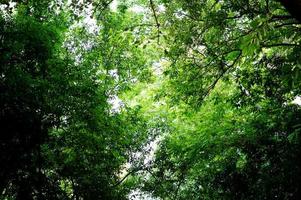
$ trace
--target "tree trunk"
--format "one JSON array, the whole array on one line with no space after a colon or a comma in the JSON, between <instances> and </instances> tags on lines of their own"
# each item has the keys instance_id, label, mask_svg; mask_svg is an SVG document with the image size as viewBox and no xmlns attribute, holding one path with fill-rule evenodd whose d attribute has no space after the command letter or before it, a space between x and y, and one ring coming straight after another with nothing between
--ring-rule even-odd
<instances>
[{"instance_id":1,"label":"tree trunk","mask_svg":"<svg viewBox=\"0 0 301 200\"><path fill-rule=\"evenodd\" d=\"M280 0L280 1L292 16L295 18L301 23L301 0Z\"/></svg>"}]
</instances>

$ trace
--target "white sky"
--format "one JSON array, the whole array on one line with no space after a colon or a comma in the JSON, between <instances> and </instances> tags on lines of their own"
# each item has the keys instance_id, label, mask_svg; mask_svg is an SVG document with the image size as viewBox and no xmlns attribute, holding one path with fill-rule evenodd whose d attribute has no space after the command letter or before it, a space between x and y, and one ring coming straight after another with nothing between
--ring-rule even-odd
<instances>
[{"instance_id":1,"label":"white sky","mask_svg":"<svg viewBox=\"0 0 301 200\"><path fill-rule=\"evenodd\" d=\"M143 7L138 5L134 5L128 9L131 11L137 13L142 13L146 11L146 8ZM115 12L117 11L118 4L118 0L113 0L113 1L110 5L110 9ZM162 9L161 7L160 10Z\"/></svg>"},{"instance_id":2,"label":"white sky","mask_svg":"<svg viewBox=\"0 0 301 200\"><path fill-rule=\"evenodd\" d=\"M301 106L301 96L296 96L294 100L292 102L293 104L297 104L297 105Z\"/></svg>"},{"instance_id":3,"label":"white sky","mask_svg":"<svg viewBox=\"0 0 301 200\"><path fill-rule=\"evenodd\" d=\"M118 2L117 0L113 0L113 1L110 5L110 9L115 12L116 10L117 12Z\"/></svg>"}]
</instances>

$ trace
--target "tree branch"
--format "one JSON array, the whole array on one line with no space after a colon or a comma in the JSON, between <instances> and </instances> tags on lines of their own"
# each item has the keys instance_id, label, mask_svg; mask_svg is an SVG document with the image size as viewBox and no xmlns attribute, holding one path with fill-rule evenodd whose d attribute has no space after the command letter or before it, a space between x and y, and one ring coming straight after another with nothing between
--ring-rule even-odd
<instances>
[{"instance_id":1,"label":"tree branch","mask_svg":"<svg viewBox=\"0 0 301 200\"><path fill-rule=\"evenodd\" d=\"M275 44L261 44L261 47L265 48L280 47L301 47L299 44L284 43L279 43Z\"/></svg>"},{"instance_id":2,"label":"tree branch","mask_svg":"<svg viewBox=\"0 0 301 200\"><path fill-rule=\"evenodd\" d=\"M150 6L153 13L154 18L156 23L157 29L157 33L158 43L159 45L160 35L160 23L159 23L155 8L153 1L154 0L150 0Z\"/></svg>"},{"instance_id":3,"label":"tree branch","mask_svg":"<svg viewBox=\"0 0 301 200\"><path fill-rule=\"evenodd\" d=\"M276 25L273 27L278 28L280 28L286 26L299 25L301 24L301 23L297 22L288 22L290 23L285 23Z\"/></svg>"},{"instance_id":4,"label":"tree branch","mask_svg":"<svg viewBox=\"0 0 301 200\"><path fill-rule=\"evenodd\" d=\"M222 72L214 81L208 88L207 90L202 97L202 99L206 98L215 87L218 82L229 70L231 68L235 65L241 56L242 55L242 51L240 50L236 50L240 52L238 56L236 58L231 65L227 66L228 67L224 70Z\"/></svg>"},{"instance_id":5,"label":"tree branch","mask_svg":"<svg viewBox=\"0 0 301 200\"><path fill-rule=\"evenodd\" d=\"M120 185L121 183L127 179L127 177L143 169L144 168L137 168L139 169L134 169L126 174L124 177L115 184L111 187L116 187Z\"/></svg>"}]
</instances>

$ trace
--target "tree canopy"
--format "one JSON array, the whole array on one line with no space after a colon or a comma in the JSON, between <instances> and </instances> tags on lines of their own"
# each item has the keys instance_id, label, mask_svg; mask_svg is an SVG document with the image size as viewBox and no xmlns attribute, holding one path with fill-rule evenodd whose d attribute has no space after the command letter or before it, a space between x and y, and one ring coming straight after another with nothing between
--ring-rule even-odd
<instances>
[{"instance_id":1,"label":"tree canopy","mask_svg":"<svg viewBox=\"0 0 301 200\"><path fill-rule=\"evenodd\" d=\"M300 198L301 182L300 138L301 126L301 56L301 5L299 1L273 0L197 0L130 0L44 1L23 1L5 0L0 3L0 199L10 200L59 199L93 200L98 199L164 199L168 200L193 199L263 199L296 200Z\"/></svg>"}]
</instances>

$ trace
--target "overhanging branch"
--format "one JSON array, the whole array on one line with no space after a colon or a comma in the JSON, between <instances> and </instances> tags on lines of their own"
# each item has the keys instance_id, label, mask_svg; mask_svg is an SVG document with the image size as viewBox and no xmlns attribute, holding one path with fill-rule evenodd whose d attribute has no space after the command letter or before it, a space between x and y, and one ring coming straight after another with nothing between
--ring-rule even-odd
<instances>
[{"instance_id":1,"label":"overhanging branch","mask_svg":"<svg viewBox=\"0 0 301 200\"><path fill-rule=\"evenodd\" d=\"M157 17L155 6L153 2L153 0L150 0L150 6L153 13L153 14L157 28L157 35L158 43L159 45L160 35L160 24L158 20L158 15Z\"/></svg>"}]
</instances>

